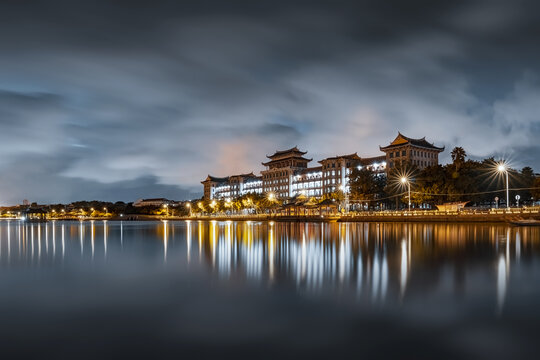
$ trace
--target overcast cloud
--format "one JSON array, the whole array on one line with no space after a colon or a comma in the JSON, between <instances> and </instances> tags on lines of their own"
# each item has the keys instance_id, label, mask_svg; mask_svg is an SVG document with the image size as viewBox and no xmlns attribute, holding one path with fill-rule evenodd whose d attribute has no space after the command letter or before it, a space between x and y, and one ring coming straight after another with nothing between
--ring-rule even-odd
<instances>
[{"instance_id":1,"label":"overcast cloud","mask_svg":"<svg viewBox=\"0 0 540 360\"><path fill-rule=\"evenodd\" d=\"M473 157L509 155L517 168L528 165L540 172L540 123L538 113L540 101L540 39L539 6L536 1L351 1L204 1L127 2L123 1L1 1L0 11L0 204L20 203L24 199L41 202L64 202L85 199L133 201L138 198L162 196L180 200L202 195L200 181L209 173L219 176L261 170L266 153L297 145L315 159L357 151L361 157L379 155L378 145L386 145L399 131L411 137L423 137L447 148L441 159L448 162L450 148L461 145Z\"/></svg>"}]
</instances>

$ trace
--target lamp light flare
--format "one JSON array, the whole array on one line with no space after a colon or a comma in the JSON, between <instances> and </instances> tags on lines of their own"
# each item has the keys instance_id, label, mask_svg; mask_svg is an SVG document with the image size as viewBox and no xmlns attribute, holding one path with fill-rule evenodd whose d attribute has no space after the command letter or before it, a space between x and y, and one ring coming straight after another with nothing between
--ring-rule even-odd
<instances>
[{"instance_id":1,"label":"lamp light flare","mask_svg":"<svg viewBox=\"0 0 540 360\"><path fill-rule=\"evenodd\" d=\"M502 174L504 173L506 182L506 207L508 208L510 207L509 190L509 174L508 167L506 161L503 160L498 163L497 167L497 171Z\"/></svg>"}]
</instances>

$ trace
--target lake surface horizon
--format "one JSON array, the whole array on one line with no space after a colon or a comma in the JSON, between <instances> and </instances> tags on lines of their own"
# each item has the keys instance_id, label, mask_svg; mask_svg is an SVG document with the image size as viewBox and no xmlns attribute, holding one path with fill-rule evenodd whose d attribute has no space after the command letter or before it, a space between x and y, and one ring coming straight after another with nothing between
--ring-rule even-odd
<instances>
[{"instance_id":1,"label":"lake surface horizon","mask_svg":"<svg viewBox=\"0 0 540 360\"><path fill-rule=\"evenodd\" d=\"M0 343L5 352L24 356L85 357L124 355L192 354L197 356L320 357L353 354L382 357L447 358L485 358L532 357L540 347L537 343L540 293L540 227L512 227L501 224L384 223L298 223L238 221L209 221L125 222L115 221L26 223L18 221L0 221L0 312L3 320L0 329Z\"/></svg>"}]
</instances>

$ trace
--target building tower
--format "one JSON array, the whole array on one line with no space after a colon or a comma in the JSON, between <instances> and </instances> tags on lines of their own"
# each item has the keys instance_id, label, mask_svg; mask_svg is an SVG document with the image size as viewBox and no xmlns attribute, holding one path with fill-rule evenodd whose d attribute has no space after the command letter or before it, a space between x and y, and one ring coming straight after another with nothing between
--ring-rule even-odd
<instances>
[{"instance_id":1,"label":"building tower","mask_svg":"<svg viewBox=\"0 0 540 360\"><path fill-rule=\"evenodd\" d=\"M263 193L267 193L271 192L275 194L276 198L282 199L294 196L292 187L293 177L296 172L306 169L309 163L312 159L305 158L304 155L308 152L302 152L295 146L293 148L281 151L276 151L273 155L267 156L270 160L261 164L267 168L265 170L261 171L263 183Z\"/></svg>"},{"instance_id":2,"label":"building tower","mask_svg":"<svg viewBox=\"0 0 540 360\"><path fill-rule=\"evenodd\" d=\"M424 137L420 139L415 139L407 137L398 132L397 136L388 146L382 147L380 145L380 150L386 153L386 161L388 170L399 164L405 163L409 163L416 166L420 169L423 169L429 166L438 165L438 157L440 152L444 151L444 147L438 147L426 141Z\"/></svg>"}]
</instances>

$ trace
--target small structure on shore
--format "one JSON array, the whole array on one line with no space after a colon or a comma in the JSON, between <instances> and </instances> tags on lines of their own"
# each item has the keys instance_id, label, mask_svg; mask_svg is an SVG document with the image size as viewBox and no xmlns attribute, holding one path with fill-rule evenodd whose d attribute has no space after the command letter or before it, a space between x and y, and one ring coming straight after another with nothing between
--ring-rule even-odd
<instances>
[{"instance_id":1,"label":"small structure on shore","mask_svg":"<svg viewBox=\"0 0 540 360\"><path fill-rule=\"evenodd\" d=\"M461 210L465 207L468 202L469 201L464 201L466 202L453 202L445 203L440 205L436 205L438 210L441 211L457 211Z\"/></svg>"}]
</instances>

